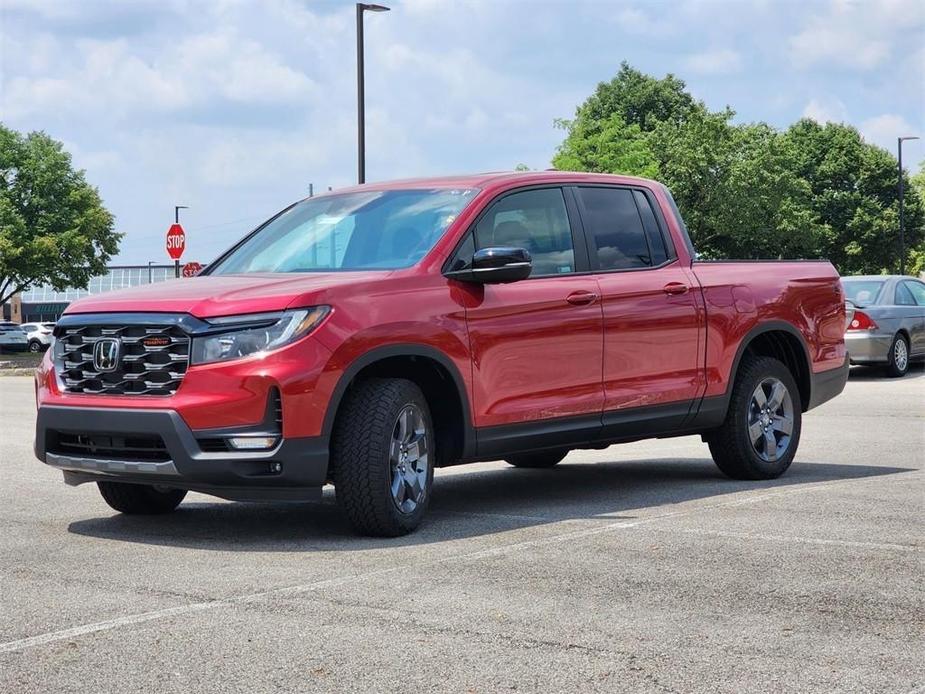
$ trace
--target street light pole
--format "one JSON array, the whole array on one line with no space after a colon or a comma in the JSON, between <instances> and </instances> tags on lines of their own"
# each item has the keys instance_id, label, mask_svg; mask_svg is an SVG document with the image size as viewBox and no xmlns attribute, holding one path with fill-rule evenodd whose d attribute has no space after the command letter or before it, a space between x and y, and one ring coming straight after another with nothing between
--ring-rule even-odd
<instances>
[{"instance_id":1,"label":"street light pole","mask_svg":"<svg viewBox=\"0 0 925 694\"><path fill-rule=\"evenodd\" d=\"M358 131L357 135L358 149L358 184L365 184L365 88L364 45L364 28L363 15L364 11L381 12L389 11L390 8L376 4L356 3L356 13L357 63L357 87Z\"/></svg>"},{"instance_id":2,"label":"street light pole","mask_svg":"<svg viewBox=\"0 0 925 694\"><path fill-rule=\"evenodd\" d=\"M188 209L188 206L178 205L175 208L175 223L179 225L179 209ZM175 259L175 277L180 279L180 263L179 259Z\"/></svg>"},{"instance_id":3,"label":"street light pole","mask_svg":"<svg viewBox=\"0 0 925 694\"><path fill-rule=\"evenodd\" d=\"M898 151L898 181L899 203L899 219L900 241L900 275L905 274L905 250L904 217L904 188L902 158L902 145L904 141L921 139L917 136L897 137Z\"/></svg>"}]
</instances>

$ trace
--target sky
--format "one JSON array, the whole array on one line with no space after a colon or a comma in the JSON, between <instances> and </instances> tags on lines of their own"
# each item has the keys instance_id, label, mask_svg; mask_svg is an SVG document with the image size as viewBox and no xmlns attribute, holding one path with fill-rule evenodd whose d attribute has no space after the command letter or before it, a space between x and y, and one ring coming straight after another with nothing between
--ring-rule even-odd
<instances>
[{"instance_id":1,"label":"sky","mask_svg":"<svg viewBox=\"0 0 925 694\"><path fill-rule=\"evenodd\" d=\"M925 3L919 0L675 1L586 0L378 0L393 7L389 13L366 13L367 181L427 175L547 167L564 133L553 126L555 118L569 118L599 82L613 78L622 60L655 76L674 73L713 110L731 105L739 122L764 121L783 129L800 117L850 123L869 141L895 151L897 135L925 135ZM116 217L116 229L126 234L116 263L168 262L163 241L176 204L190 207L180 212L188 243L183 260L207 262L264 219L307 193L356 182L356 57L354 4L331 0L0 0L0 122L19 131L42 130L63 143ZM907 141L903 158L914 171L925 157L925 144Z\"/></svg>"}]
</instances>

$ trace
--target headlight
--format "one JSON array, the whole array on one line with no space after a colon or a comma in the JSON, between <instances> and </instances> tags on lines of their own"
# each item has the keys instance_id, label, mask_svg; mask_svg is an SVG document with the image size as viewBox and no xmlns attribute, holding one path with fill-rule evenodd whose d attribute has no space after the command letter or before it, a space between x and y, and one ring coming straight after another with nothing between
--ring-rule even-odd
<instances>
[{"instance_id":1,"label":"headlight","mask_svg":"<svg viewBox=\"0 0 925 694\"><path fill-rule=\"evenodd\" d=\"M231 360L277 349L291 343L313 331L330 311L330 306L317 306L310 308L275 313L253 314L217 318L209 321L215 332L199 337L194 337L192 343L191 364L203 364Z\"/></svg>"}]
</instances>

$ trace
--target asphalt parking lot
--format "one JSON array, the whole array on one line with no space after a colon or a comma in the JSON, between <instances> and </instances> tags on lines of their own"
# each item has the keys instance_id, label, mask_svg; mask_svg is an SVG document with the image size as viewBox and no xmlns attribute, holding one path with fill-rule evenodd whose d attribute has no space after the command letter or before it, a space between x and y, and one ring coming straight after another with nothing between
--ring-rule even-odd
<instances>
[{"instance_id":1,"label":"asphalt parking lot","mask_svg":"<svg viewBox=\"0 0 925 694\"><path fill-rule=\"evenodd\" d=\"M698 437L646 442L572 454L556 470L518 470L496 462L438 471L429 522L411 537L376 541L353 536L327 493L320 505L233 504L191 494L174 516L125 518L110 511L92 486L72 488L32 457L33 395L29 378L0 378L0 614L0 692L377 691L914 692L925 691L925 378L920 368L901 381L855 370L844 395L807 415L798 459L786 477L770 483L736 482L720 477Z\"/></svg>"}]
</instances>

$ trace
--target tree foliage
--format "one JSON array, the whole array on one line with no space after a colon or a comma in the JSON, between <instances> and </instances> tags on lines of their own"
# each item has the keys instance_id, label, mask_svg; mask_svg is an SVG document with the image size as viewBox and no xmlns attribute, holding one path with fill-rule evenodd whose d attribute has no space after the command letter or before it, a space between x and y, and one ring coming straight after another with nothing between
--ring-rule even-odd
<instances>
[{"instance_id":1,"label":"tree foliage","mask_svg":"<svg viewBox=\"0 0 925 694\"><path fill-rule=\"evenodd\" d=\"M96 189L86 182L83 171L73 169L69 155L60 143L40 132L23 135L0 124L0 304L28 286L48 283L58 291L70 287L84 287L93 275L102 274L111 256L117 252L121 234L113 232L113 217L105 208Z\"/></svg>"},{"instance_id":2,"label":"tree foliage","mask_svg":"<svg viewBox=\"0 0 925 694\"><path fill-rule=\"evenodd\" d=\"M709 258L827 257L845 274L890 271L899 266L898 207L895 158L885 150L865 142L852 126L801 120L782 132L766 124L733 124L733 110L711 111L687 92L684 82L671 74L659 80L623 64L614 80L599 84L594 93L576 109L575 119L555 123L567 132L552 161L558 169L629 174L659 179L671 188L700 255ZM925 255L925 219L922 188L906 187L906 236L910 266Z\"/></svg>"}]
</instances>

